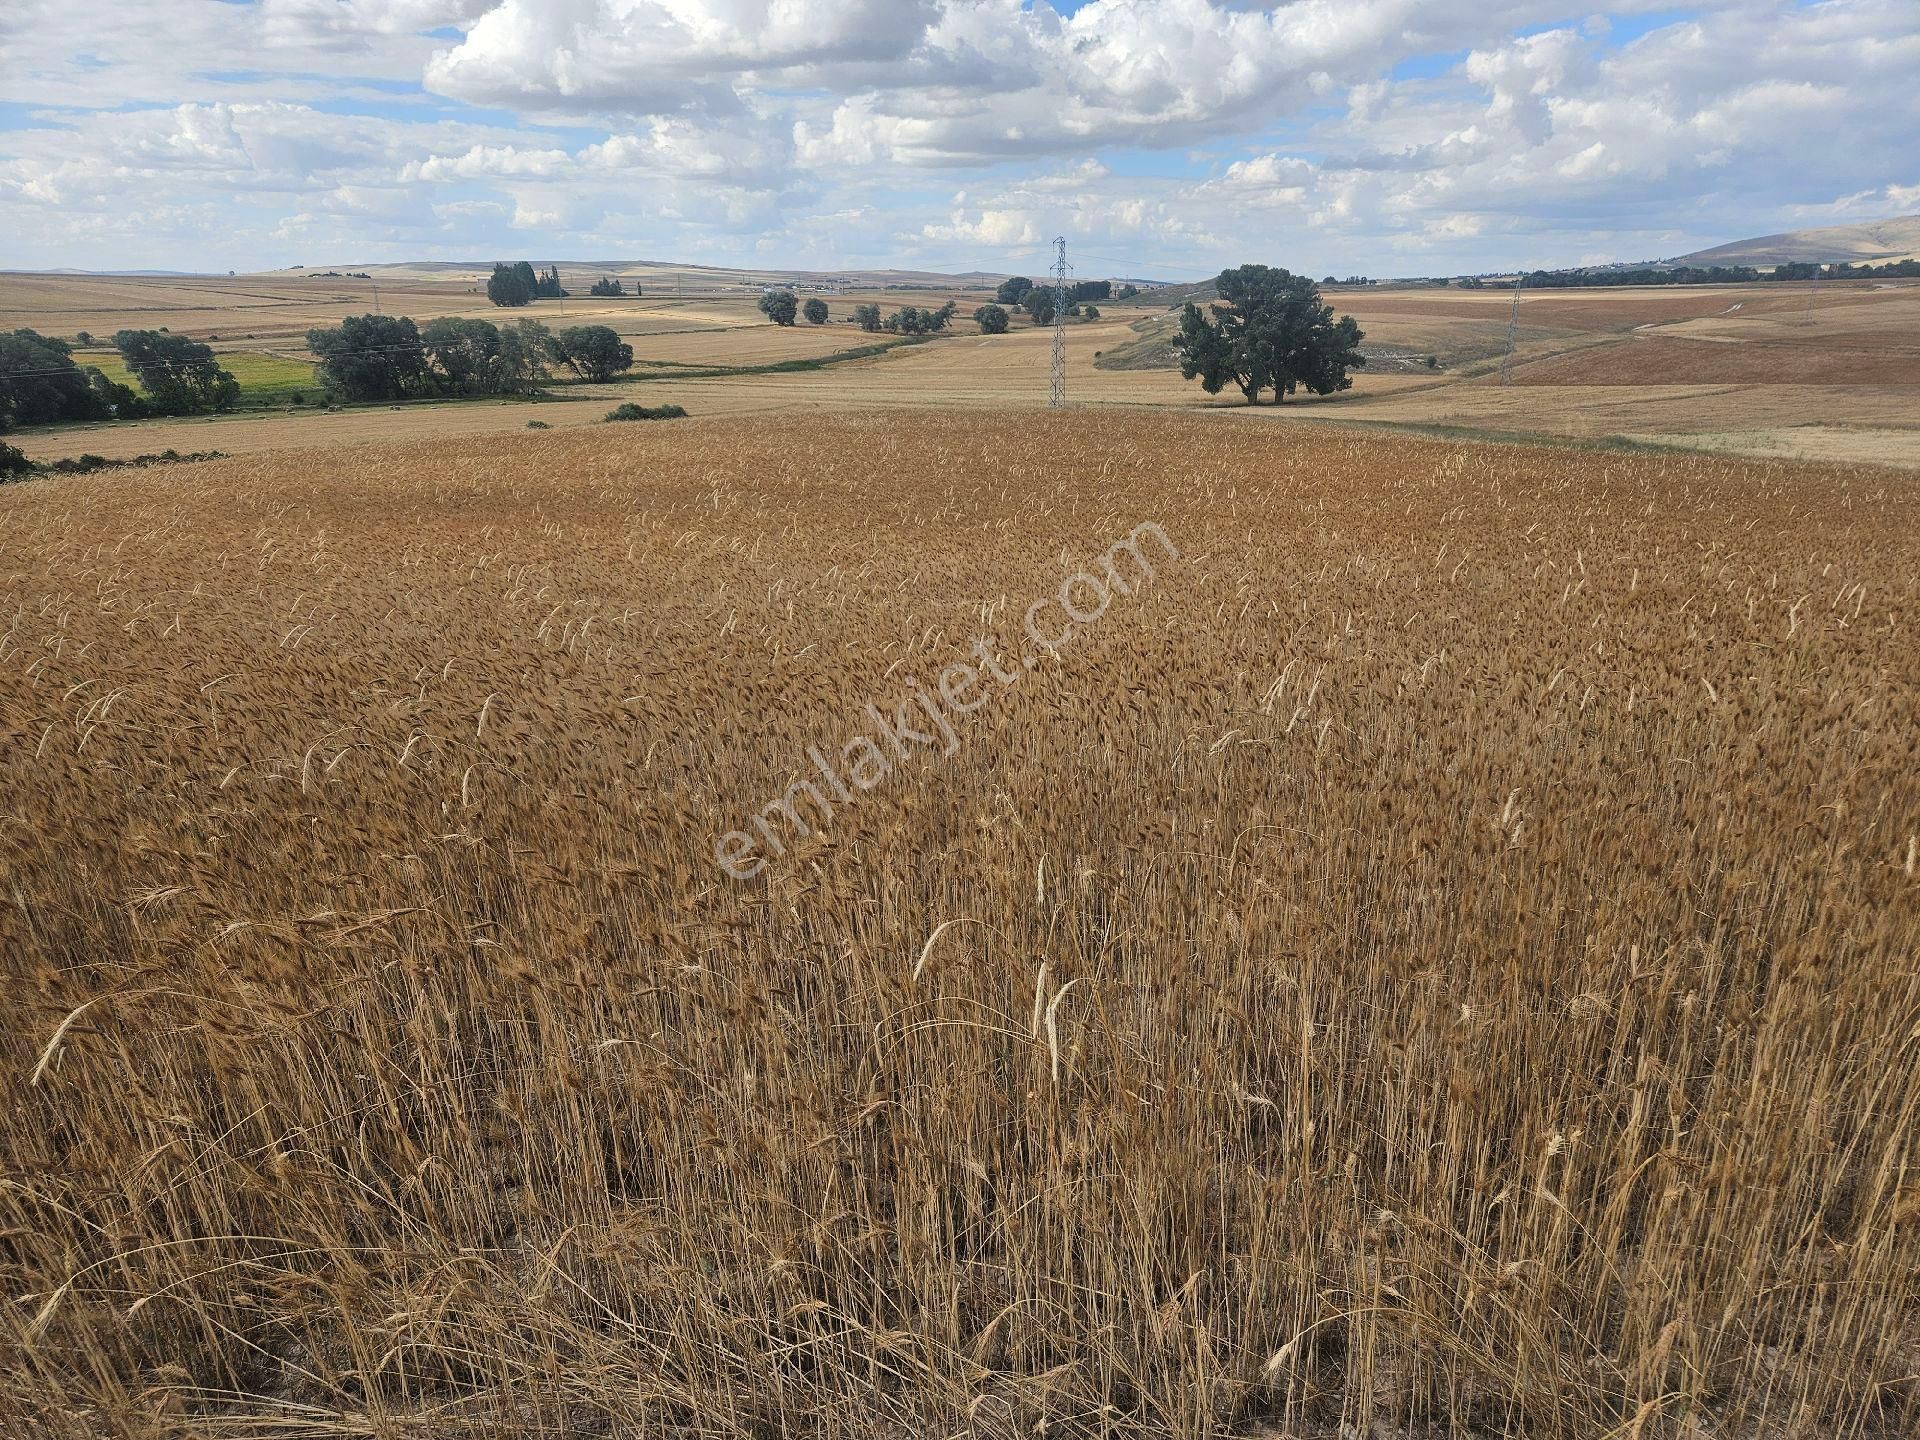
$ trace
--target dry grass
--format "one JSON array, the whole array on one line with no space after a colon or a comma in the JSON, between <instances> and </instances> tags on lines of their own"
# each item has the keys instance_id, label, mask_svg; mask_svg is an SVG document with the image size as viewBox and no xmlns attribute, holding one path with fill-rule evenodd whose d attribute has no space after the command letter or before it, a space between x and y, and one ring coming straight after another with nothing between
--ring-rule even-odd
<instances>
[{"instance_id":1,"label":"dry grass","mask_svg":"<svg viewBox=\"0 0 1920 1440\"><path fill-rule=\"evenodd\" d=\"M1891 472L1471 446L1138 415L1071 432L1017 415L817 416L806 444L751 418L235 460L0 489L0 946L10 998L0 1025L0 1430L43 1437L1206 1435L1367 1429L1564 1437L1898 1436L1920 1421L1920 974L1920 645L1920 502ZM969 722L962 751L897 776L753 883L721 876L711 846L901 686L991 632L1012 647L1024 605L1142 520L1163 524L1184 558Z\"/></svg>"}]
</instances>

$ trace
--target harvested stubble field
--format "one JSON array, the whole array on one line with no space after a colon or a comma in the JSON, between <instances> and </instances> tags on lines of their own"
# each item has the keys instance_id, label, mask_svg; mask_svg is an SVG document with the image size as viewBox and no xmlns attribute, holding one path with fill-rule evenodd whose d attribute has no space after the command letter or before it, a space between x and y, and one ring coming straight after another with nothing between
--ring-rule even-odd
<instances>
[{"instance_id":1,"label":"harvested stubble field","mask_svg":"<svg viewBox=\"0 0 1920 1440\"><path fill-rule=\"evenodd\" d=\"M1386 1433L1568 1437L1899 1436L1920 1420L1920 875L1920 505L1905 475L1686 456L1576 453L1123 415L1071 432L1010 415L821 416L804 447L753 418L227 460L0 490L0 946L10 998L0 1028L0 1431L46 1437L1169 1435ZM957 754L911 757L804 840L747 883L720 873L713 845L870 723L980 637L1015 678L959 726ZM1181 552L1029 671L1022 612L1148 521Z\"/></svg>"}]
</instances>

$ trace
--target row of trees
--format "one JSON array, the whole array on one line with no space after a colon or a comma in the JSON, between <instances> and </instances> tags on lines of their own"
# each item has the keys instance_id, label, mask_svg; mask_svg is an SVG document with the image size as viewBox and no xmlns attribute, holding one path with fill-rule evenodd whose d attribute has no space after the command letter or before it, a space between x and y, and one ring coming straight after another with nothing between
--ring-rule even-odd
<instances>
[{"instance_id":1,"label":"row of trees","mask_svg":"<svg viewBox=\"0 0 1920 1440\"><path fill-rule=\"evenodd\" d=\"M1879 266L1840 262L1824 265L1813 262L1787 262L1765 272L1751 266L1689 266L1581 269L1527 272L1520 281L1524 288L1568 288L1785 282L1802 283L1817 279L1920 278L1920 260L1888 262ZM1463 288L1482 288L1486 282L1475 276L1457 282Z\"/></svg>"},{"instance_id":2,"label":"row of trees","mask_svg":"<svg viewBox=\"0 0 1920 1440\"><path fill-rule=\"evenodd\" d=\"M1035 323L1050 323L1054 294L1052 285L1038 285L1029 277L1015 276L1002 282L996 292L995 303L1003 307L1027 310L1031 297L1045 294L1049 321ZM1070 307L1075 307L1090 301L1125 300L1136 298L1140 292L1137 286L1125 283L1116 289L1110 280L1089 280L1076 283L1068 289L1067 298ZM1070 308L1069 314L1078 313L1076 309Z\"/></svg>"},{"instance_id":3,"label":"row of trees","mask_svg":"<svg viewBox=\"0 0 1920 1440\"><path fill-rule=\"evenodd\" d=\"M973 317L986 334L1004 334L1012 323L1008 307L1024 309L1036 325L1052 325L1054 318L1055 291L1023 277L1015 277L1000 285L995 303L977 308ZM852 322L866 333L934 334L945 331L959 307L950 300L938 308L905 306L885 316L877 304L856 304L851 313ZM810 324L824 324L829 317L828 303L816 297L801 303L792 292L780 290L763 293L757 307L776 325L793 326L802 315ZM1098 308L1080 301L1107 297L1114 292L1110 281L1088 281L1073 288L1068 314L1091 320L1100 318ZM1130 285L1118 294L1138 293Z\"/></svg>"},{"instance_id":4,"label":"row of trees","mask_svg":"<svg viewBox=\"0 0 1920 1440\"><path fill-rule=\"evenodd\" d=\"M853 322L865 333L886 332L907 335L925 335L945 332L958 310L957 302L950 300L938 307L904 306L884 316L879 304L854 305L850 315ZM761 297L758 308L776 324L791 326L801 314L811 324L824 324L829 318L829 307L823 299L809 298L802 306L790 291L769 291ZM998 305L981 307L973 317L980 322L983 313L990 311L998 316L997 328L990 328L993 322L982 322L985 333L1003 333L1007 327L1007 312Z\"/></svg>"},{"instance_id":5,"label":"row of trees","mask_svg":"<svg viewBox=\"0 0 1920 1440\"><path fill-rule=\"evenodd\" d=\"M1837 279L1920 278L1920 261L1904 260L1873 264L1794 262L1783 263L1766 272L1751 266L1687 266L1549 270L1536 270L1519 277L1523 288L1577 288L1630 286L1693 285L1778 282L1808 282L1818 278ZM1470 276L1452 282L1460 289L1490 288L1484 277ZM1508 282L1494 281L1490 285L1504 288ZM1449 283L1444 279L1431 282L1442 286Z\"/></svg>"},{"instance_id":6,"label":"row of trees","mask_svg":"<svg viewBox=\"0 0 1920 1440\"><path fill-rule=\"evenodd\" d=\"M536 321L521 320L498 326L477 318L443 317L418 328L409 316L361 315L334 327L309 330L306 342L318 360L320 380L330 398L362 403L448 395L528 394L551 377L554 366L562 366L583 380L608 381L633 365L632 349L611 328L600 325L570 327L555 334Z\"/></svg>"},{"instance_id":7,"label":"row of trees","mask_svg":"<svg viewBox=\"0 0 1920 1440\"><path fill-rule=\"evenodd\" d=\"M1271 389L1276 404L1303 387L1321 396L1351 387L1348 371L1366 365L1358 347L1364 335L1351 315L1336 319L1331 305L1324 303L1312 279L1266 265L1245 265L1220 272L1216 285L1219 301L1202 310L1190 301L1184 306L1176 346L1184 379L1199 379L1209 395L1232 383L1255 405L1262 391Z\"/></svg>"},{"instance_id":8,"label":"row of trees","mask_svg":"<svg viewBox=\"0 0 1920 1440\"><path fill-rule=\"evenodd\" d=\"M924 335L944 332L958 309L956 302L949 300L938 308L906 306L884 316L878 304L864 304L855 306L852 313L853 322L863 331L869 333L887 332L908 335Z\"/></svg>"},{"instance_id":9,"label":"row of trees","mask_svg":"<svg viewBox=\"0 0 1920 1440\"><path fill-rule=\"evenodd\" d=\"M995 304L1002 309L1023 310L1036 326L1053 325L1059 295L1051 285L1037 284L1029 278L1017 276L1003 281L996 291ZM1099 318L1099 309L1088 302L1112 298L1129 299L1139 295L1137 287L1125 284L1116 291L1109 280L1080 281L1066 290L1067 316L1093 320Z\"/></svg>"},{"instance_id":10,"label":"row of trees","mask_svg":"<svg viewBox=\"0 0 1920 1440\"><path fill-rule=\"evenodd\" d=\"M1920 258L1885 262L1880 265L1864 264L1856 265L1849 262L1838 262L1826 266L1827 277L1833 279L1874 278L1920 278Z\"/></svg>"},{"instance_id":11,"label":"row of trees","mask_svg":"<svg viewBox=\"0 0 1920 1440\"><path fill-rule=\"evenodd\" d=\"M791 291L766 291L757 306L774 324L792 327L802 315L812 325L824 324L830 318L827 302L817 297L811 297L802 304Z\"/></svg>"},{"instance_id":12,"label":"row of trees","mask_svg":"<svg viewBox=\"0 0 1920 1440\"><path fill-rule=\"evenodd\" d=\"M1750 266L1680 266L1667 268L1539 270L1527 273L1520 282L1524 288L1581 288L1592 287L1747 283L1769 278ZM1807 276L1775 278L1812 278Z\"/></svg>"},{"instance_id":13,"label":"row of trees","mask_svg":"<svg viewBox=\"0 0 1920 1440\"><path fill-rule=\"evenodd\" d=\"M497 263L487 283L486 292L490 301L499 307L520 307L542 298L566 298L568 293L561 285L556 265L545 272L536 272L530 262L521 261L510 264Z\"/></svg>"},{"instance_id":14,"label":"row of trees","mask_svg":"<svg viewBox=\"0 0 1920 1440\"><path fill-rule=\"evenodd\" d=\"M883 324L888 332L906 335L926 335L945 331L959 307L954 301L948 300L940 308L904 306L887 316Z\"/></svg>"},{"instance_id":15,"label":"row of trees","mask_svg":"<svg viewBox=\"0 0 1920 1440\"><path fill-rule=\"evenodd\" d=\"M1024 308L1036 326L1045 326L1053 324L1055 298L1052 290L1032 289L1024 295ZM1005 334L1010 327L1011 317L1007 308L998 302L979 307L972 316L984 334ZM1069 305L1068 313L1090 321L1100 319L1100 312L1095 305Z\"/></svg>"},{"instance_id":16,"label":"row of trees","mask_svg":"<svg viewBox=\"0 0 1920 1440\"><path fill-rule=\"evenodd\" d=\"M202 414L231 409L239 397L239 383L218 361L211 347L164 331L120 330L113 339L125 367L141 388L139 392L106 376L97 366L79 367L68 342L24 328L0 336L0 433L17 426L160 415Z\"/></svg>"},{"instance_id":17,"label":"row of trees","mask_svg":"<svg viewBox=\"0 0 1920 1440\"><path fill-rule=\"evenodd\" d=\"M536 271L530 262L497 263L486 287L489 299L498 307L519 307L540 299L565 299L571 293L563 288L556 264L543 272ZM588 293L595 297L642 296L643 290L637 283L629 290L618 277L604 277L593 282Z\"/></svg>"},{"instance_id":18,"label":"row of trees","mask_svg":"<svg viewBox=\"0 0 1920 1440\"><path fill-rule=\"evenodd\" d=\"M951 299L939 307L904 306L886 315L876 303L854 305L850 319L864 332L921 335L945 332L959 309ZM801 315L811 324L824 324L830 316L826 301L811 297L802 306L790 291L768 291L759 301L759 310L777 325L792 326ZM1045 325L1053 322L1053 292L1026 281L1022 296L1025 308L1036 324ZM976 308L972 316L984 334L1003 334L1010 328L1011 316L1005 304L997 302ZM1092 320L1100 317L1097 307L1075 305L1070 312ZM1089 282L1106 287L1110 282Z\"/></svg>"}]
</instances>

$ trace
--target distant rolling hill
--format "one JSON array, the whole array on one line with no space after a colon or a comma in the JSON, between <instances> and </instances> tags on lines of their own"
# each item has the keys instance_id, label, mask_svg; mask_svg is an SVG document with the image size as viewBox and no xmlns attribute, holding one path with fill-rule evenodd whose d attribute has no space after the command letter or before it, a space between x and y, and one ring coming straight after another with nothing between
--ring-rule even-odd
<instances>
[{"instance_id":1,"label":"distant rolling hill","mask_svg":"<svg viewBox=\"0 0 1920 1440\"><path fill-rule=\"evenodd\" d=\"M1920 257L1920 214L1852 225L1793 231L1737 241L1678 257L1671 263L1701 265L1747 265L1762 267L1796 262L1879 261Z\"/></svg>"},{"instance_id":2,"label":"distant rolling hill","mask_svg":"<svg viewBox=\"0 0 1920 1440\"><path fill-rule=\"evenodd\" d=\"M682 262L642 260L560 260L533 259L538 270L557 263L564 286L584 292L593 281L607 276L642 285L649 294L671 293L678 285L695 292L757 290L769 284L811 290L992 290L1011 272L973 270L959 273L889 268L813 271L767 267L749 269ZM492 261L421 261L405 262L344 262L323 266L294 266L270 273L276 277L318 278L368 278L382 282L427 281L483 283L492 270ZM1115 286L1131 282L1147 290L1162 282L1143 279L1113 280ZM1093 271L1087 278L1106 278Z\"/></svg>"}]
</instances>

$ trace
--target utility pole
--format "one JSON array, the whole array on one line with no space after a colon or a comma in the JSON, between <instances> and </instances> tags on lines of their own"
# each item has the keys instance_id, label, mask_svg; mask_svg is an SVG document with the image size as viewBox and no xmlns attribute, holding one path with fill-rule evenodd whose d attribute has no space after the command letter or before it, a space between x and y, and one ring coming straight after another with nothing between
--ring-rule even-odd
<instances>
[{"instance_id":1,"label":"utility pole","mask_svg":"<svg viewBox=\"0 0 1920 1440\"><path fill-rule=\"evenodd\" d=\"M1505 351L1500 374L1500 385L1506 386L1511 384L1517 336L1518 307L1520 302L1520 291L1524 277L1524 273L1516 275L1509 320Z\"/></svg>"},{"instance_id":2,"label":"utility pole","mask_svg":"<svg viewBox=\"0 0 1920 1440\"><path fill-rule=\"evenodd\" d=\"M1807 299L1802 324L1810 326L1813 322L1813 315L1815 300L1819 290L1823 270L1821 265L1816 261L1812 278L1807 294Z\"/></svg>"},{"instance_id":3,"label":"utility pole","mask_svg":"<svg viewBox=\"0 0 1920 1440\"><path fill-rule=\"evenodd\" d=\"M1054 323L1049 408L1063 408L1066 404L1066 336L1067 284L1068 266L1065 236L1058 236L1055 241L1057 255L1054 267Z\"/></svg>"}]
</instances>

